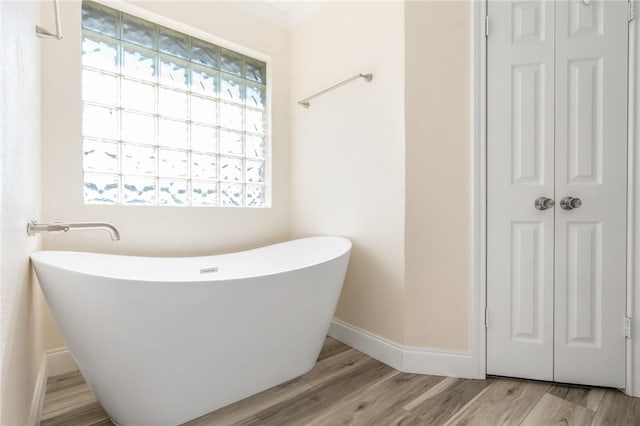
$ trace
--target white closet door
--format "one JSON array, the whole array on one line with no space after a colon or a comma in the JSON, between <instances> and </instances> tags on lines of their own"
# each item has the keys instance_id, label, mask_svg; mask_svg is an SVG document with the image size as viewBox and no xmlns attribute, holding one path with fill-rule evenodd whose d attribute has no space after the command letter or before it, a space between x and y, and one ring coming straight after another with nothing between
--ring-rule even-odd
<instances>
[{"instance_id":1,"label":"white closet door","mask_svg":"<svg viewBox=\"0 0 640 426\"><path fill-rule=\"evenodd\" d=\"M554 198L554 47L555 3L543 1L488 1L488 12L491 18L491 26L487 49L488 61L488 128L488 228L487 301L489 326L487 330L487 373L545 380L553 380L553 304L554 208L538 211L533 205L538 197Z\"/></svg>"},{"instance_id":2,"label":"white closet door","mask_svg":"<svg viewBox=\"0 0 640 426\"><path fill-rule=\"evenodd\" d=\"M556 2L557 31L556 36L556 112L555 118L556 166L555 248L556 252L555 287L555 345L554 368L556 381L616 387L625 387L625 340L624 331L626 279L627 99L628 5L626 1L592 0L586 4L580 0ZM583 203L578 209L566 210L560 207L561 198L569 196L579 198Z\"/></svg>"}]
</instances>

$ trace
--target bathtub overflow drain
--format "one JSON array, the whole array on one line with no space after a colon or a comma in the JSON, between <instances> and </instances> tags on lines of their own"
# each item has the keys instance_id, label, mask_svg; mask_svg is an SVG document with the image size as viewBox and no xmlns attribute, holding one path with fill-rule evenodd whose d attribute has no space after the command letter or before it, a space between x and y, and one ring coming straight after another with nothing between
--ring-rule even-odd
<instances>
[{"instance_id":1,"label":"bathtub overflow drain","mask_svg":"<svg viewBox=\"0 0 640 426\"><path fill-rule=\"evenodd\" d=\"M218 272L218 267L210 267L208 268L201 268L200 271L201 274L207 273Z\"/></svg>"}]
</instances>

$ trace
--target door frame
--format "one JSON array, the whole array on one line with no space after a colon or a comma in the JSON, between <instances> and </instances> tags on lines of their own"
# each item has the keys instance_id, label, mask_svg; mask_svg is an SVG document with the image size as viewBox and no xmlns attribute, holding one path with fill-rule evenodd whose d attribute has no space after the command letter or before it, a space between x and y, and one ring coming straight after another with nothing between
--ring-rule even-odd
<instances>
[{"instance_id":1,"label":"door frame","mask_svg":"<svg viewBox=\"0 0 640 426\"><path fill-rule=\"evenodd\" d=\"M474 0L470 15L471 23L471 57L472 69L470 86L472 95L471 110L471 233L470 238L471 272L469 294L469 325L470 345L473 361L473 373L476 378L486 378L486 313L487 299L486 295L487 245L487 75L487 39L485 32L488 0ZM626 341L626 379L625 394L640 397L640 298L640 221L638 216L640 212L640 148L635 147L640 141L640 67L637 63L640 59L640 0L628 0L635 10L635 18L629 22L628 65L628 126L627 139L628 147L627 200L627 296L626 315L632 319L632 338Z\"/></svg>"}]
</instances>

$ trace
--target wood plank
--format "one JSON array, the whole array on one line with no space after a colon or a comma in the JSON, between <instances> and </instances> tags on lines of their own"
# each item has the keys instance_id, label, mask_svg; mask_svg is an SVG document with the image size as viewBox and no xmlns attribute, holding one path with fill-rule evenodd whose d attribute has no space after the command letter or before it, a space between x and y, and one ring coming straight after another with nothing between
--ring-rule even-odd
<instances>
[{"instance_id":1,"label":"wood plank","mask_svg":"<svg viewBox=\"0 0 640 426\"><path fill-rule=\"evenodd\" d=\"M43 405L42 418L44 420L52 418L61 415L78 407L82 407L96 402L95 396L88 386L83 381L83 383L60 389L46 395Z\"/></svg>"},{"instance_id":2,"label":"wood plank","mask_svg":"<svg viewBox=\"0 0 640 426\"><path fill-rule=\"evenodd\" d=\"M548 393L545 393L540 400L523 421L522 426L557 425L565 425L586 426L590 425L595 414L592 410Z\"/></svg>"},{"instance_id":3,"label":"wood plank","mask_svg":"<svg viewBox=\"0 0 640 426\"><path fill-rule=\"evenodd\" d=\"M187 423L189 426L219 424L229 424L240 421L281 402L292 399L296 396L322 383L360 367L363 363L372 359L360 352L348 347L346 350L324 359L316 364L312 370L300 377L227 406Z\"/></svg>"},{"instance_id":4,"label":"wood plank","mask_svg":"<svg viewBox=\"0 0 640 426\"><path fill-rule=\"evenodd\" d=\"M318 362L311 371L300 377L227 406L187 423L188 426L219 424L229 424L242 421L243 419L252 417L255 413L265 410L269 407L291 399L315 386L360 367L364 363L371 358L359 351L347 347L344 351L337 353Z\"/></svg>"},{"instance_id":5,"label":"wood plank","mask_svg":"<svg viewBox=\"0 0 640 426\"><path fill-rule=\"evenodd\" d=\"M592 423L593 425L604 426L610 425L613 426L640 426L640 399L630 397L617 390L607 390L597 411Z\"/></svg>"},{"instance_id":6,"label":"wood plank","mask_svg":"<svg viewBox=\"0 0 640 426\"><path fill-rule=\"evenodd\" d=\"M397 417L397 413L403 411L403 406L417 395L423 394L445 379L444 377L403 373L398 373L389 379L370 387L367 391L358 396L350 403L339 408L315 417L307 424L320 426L329 425L349 425L353 424L364 425L387 425Z\"/></svg>"},{"instance_id":7,"label":"wood plank","mask_svg":"<svg viewBox=\"0 0 640 426\"><path fill-rule=\"evenodd\" d=\"M553 385L548 392L550 394L587 408L596 412L605 393L605 389L599 388L592 388L580 386Z\"/></svg>"},{"instance_id":8,"label":"wood plank","mask_svg":"<svg viewBox=\"0 0 640 426\"><path fill-rule=\"evenodd\" d=\"M92 423L89 425L87 426L114 426L114 423L109 419L105 419L107 420L101 420L94 423Z\"/></svg>"},{"instance_id":9,"label":"wood plank","mask_svg":"<svg viewBox=\"0 0 640 426\"><path fill-rule=\"evenodd\" d=\"M354 349L350 349L331 357L329 357L319 362L308 372L302 376L302 381L311 386L316 386L321 383L332 379L336 377L358 368L363 364L368 362L372 359L363 353Z\"/></svg>"},{"instance_id":10,"label":"wood plank","mask_svg":"<svg viewBox=\"0 0 640 426\"><path fill-rule=\"evenodd\" d=\"M93 403L77 406L48 419L44 419L40 422L40 426L89 426L104 420L110 420L107 414L97 401L94 401Z\"/></svg>"},{"instance_id":11,"label":"wood plank","mask_svg":"<svg viewBox=\"0 0 640 426\"><path fill-rule=\"evenodd\" d=\"M256 419L263 425L301 425L306 424L328 410L335 410L338 404L347 404L361 392L377 382L384 380L397 373L394 369L373 359L369 358L359 366L348 371L303 393L288 401L282 402L255 414Z\"/></svg>"},{"instance_id":12,"label":"wood plank","mask_svg":"<svg viewBox=\"0 0 640 426\"><path fill-rule=\"evenodd\" d=\"M318 361L321 361L325 359L345 351L351 349L351 347L333 338L327 337L324 343L318 358Z\"/></svg>"},{"instance_id":13,"label":"wood plank","mask_svg":"<svg viewBox=\"0 0 640 426\"><path fill-rule=\"evenodd\" d=\"M52 393L58 390L73 386L75 385L84 384L85 382L83 377L79 371L71 372L48 378L46 390L47 395Z\"/></svg>"},{"instance_id":14,"label":"wood plank","mask_svg":"<svg viewBox=\"0 0 640 426\"><path fill-rule=\"evenodd\" d=\"M453 379L453 383L450 383L448 387L443 387L439 393L430 395L430 397L422 400L417 403L409 403L408 405L411 409L409 414L398 417L393 424L409 425L434 424L442 425L466 407L471 401L493 384L493 379L482 380L460 379Z\"/></svg>"},{"instance_id":15,"label":"wood plank","mask_svg":"<svg viewBox=\"0 0 640 426\"><path fill-rule=\"evenodd\" d=\"M245 419L250 420L256 412L262 411L271 406L290 399L311 388L311 386L305 383L299 377L232 404L212 412L206 415L185 423L184 426L193 426L241 424Z\"/></svg>"},{"instance_id":16,"label":"wood plank","mask_svg":"<svg viewBox=\"0 0 640 426\"><path fill-rule=\"evenodd\" d=\"M236 422L231 424L231 426L262 426L262 424L259 420L254 417L249 417L251 418L243 419L242 421ZM226 424L214 423L212 423L211 426L226 426Z\"/></svg>"},{"instance_id":17,"label":"wood plank","mask_svg":"<svg viewBox=\"0 0 640 426\"><path fill-rule=\"evenodd\" d=\"M410 411L414 409L423 402L434 397L439 394L452 385L457 382L457 379L450 377L446 377L441 381L427 391L413 399L403 407L405 410Z\"/></svg>"},{"instance_id":18,"label":"wood plank","mask_svg":"<svg viewBox=\"0 0 640 426\"><path fill-rule=\"evenodd\" d=\"M492 383L484 393L449 421L448 424L465 425L484 425L517 424L521 423L549 388L550 384L508 379L500 379Z\"/></svg>"}]
</instances>

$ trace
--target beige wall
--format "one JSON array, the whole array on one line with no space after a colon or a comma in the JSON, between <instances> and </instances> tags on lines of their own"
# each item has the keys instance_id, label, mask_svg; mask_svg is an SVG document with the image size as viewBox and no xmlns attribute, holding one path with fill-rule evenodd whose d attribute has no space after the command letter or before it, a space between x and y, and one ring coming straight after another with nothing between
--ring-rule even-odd
<instances>
[{"instance_id":1,"label":"beige wall","mask_svg":"<svg viewBox=\"0 0 640 426\"><path fill-rule=\"evenodd\" d=\"M370 84L360 80L313 101L308 111L298 106L291 109L291 163L292 167L291 196L292 235L297 236L320 234L337 234L349 237L354 245L345 284L336 314L337 318L398 342L403 342L404 260L404 171L403 74L404 6L402 2L328 2L291 31L291 103L361 72L373 72L374 78Z\"/></svg>"},{"instance_id":2,"label":"beige wall","mask_svg":"<svg viewBox=\"0 0 640 426\"><path fill-rule=\"evenodd\" d=\"M294 237L319 234L340 234L355 242L351 262L336 317L401 344L463 350L468 347L469 220L470 149L469 122L470 88L469 15L471 7L469 2L329 1L287 32L224 2L136 2L138 6L273 57L273 98L274 208L261 210L96 206L82 205L80 137L80 2L63 2L66 39L43 51L43 169L43 220L104 220L114 222L122 231L122 241L113 244L103 232L53 235L44 240L46 248L152 255L187 255L230 251ZM294 104L297 100L359 72L373 72L373 82L358 81L314 101L308 111ZM47 348L63 344L43 309L42 314Z\"/></svg>"},{"instance_id":3,"label":"beige wall","mask_svg":"<svg viewBox=\"0 0 640 426\"><path fill-rule=\"evenodd\" d=\"M471 77L470 28L471 3L458 1L408 1L405 7L405 109L406 135L406 222L405 226L406 344L411 345L465 350L468 346L469 316L470 244L471 201L470 86Z\"/></svg>"},{"instance_id":4,"label":"beige wall","mask_svg":"<svg viewBox=\"0 0 640 426\"><path fill-rule=\"evenodd\" d=\"M40 211L40 187L39 82L38 78L39 56L39 43L34 32L37 15L37 4L28 2L0 2L0 279L0 425L26 425L39 364L43 351L42 334L34 330L34 295L32 291L29 254L40 247L40 239L28 237L25 232L28 220L38 216Z\"/></svg>"},{"instance_id":5,"label":"beige wall","mask_svg":"<svg viewBox=\"0 0 640 426\"><path fill-rule=\"evenodd\" d=\"M46 249L62 249L111 253L167 256L172 255L183 256L233 251L288 239L289 207L289 145L288 138L289 66L288 35L285 31L225 2L156 2L142 1L133 4L146 10L169 18L271 57L272 98L273 208L266 209L100 206L83 204L81 138L81 83L80 62L81 42L80 1L61 2L62 19L64 23L64 41L49 44L42 52L42 67L43 201L42 221L106 221L114 223L121 231L121 241L113 243L105 232L82 232L47 235L44 244ZM60 346L64 343L58 336L47 340L47 347ZM45 311L43 318L49 317Z\"/></svg>"},{"instance_id":6,"label":"beige wall","mask_svg":"<svg viewBox=\"0 0 640 426\"><path fill-rule=\"evenodd\" d=\"M468 317L470 190L470 66L469 16L471 7L469 2L375 2L329 2L291 31L292 102L359 72L373 71L373 83L354 83L316 100L309 110L294 108L291 113L292 213L292 235L334 233L349 236L354 242L352 259L336 317L404 345L465 350L468 346Z\"/></svg>"}]
</instances>

